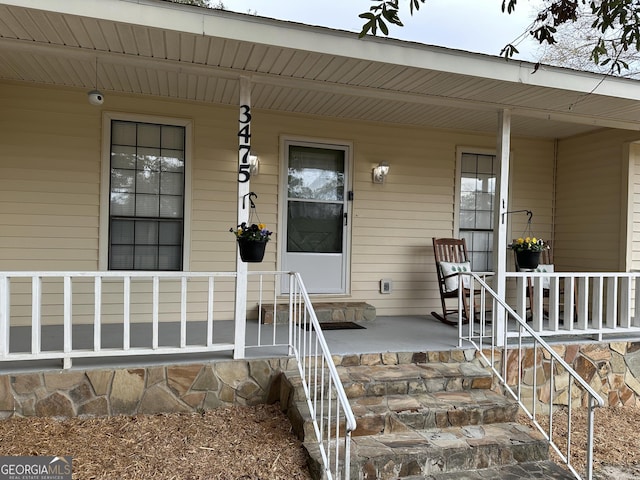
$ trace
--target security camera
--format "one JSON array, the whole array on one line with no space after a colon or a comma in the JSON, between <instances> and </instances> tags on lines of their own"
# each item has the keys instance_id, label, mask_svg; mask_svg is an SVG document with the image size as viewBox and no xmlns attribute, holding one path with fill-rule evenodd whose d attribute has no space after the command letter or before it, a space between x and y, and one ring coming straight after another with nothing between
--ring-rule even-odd
<instances>
[{"instance_id":1,"label":"security camera","mask_svg":"<svg viewBox=\"0 0 640 480\"><path fill-rule=\"evenodd\" d=\"M88 100L91 105L102 105L104 101L104 96L100 91L96 90L91 90L93 91L88 92Z\"/></svg>"}]
</instances>

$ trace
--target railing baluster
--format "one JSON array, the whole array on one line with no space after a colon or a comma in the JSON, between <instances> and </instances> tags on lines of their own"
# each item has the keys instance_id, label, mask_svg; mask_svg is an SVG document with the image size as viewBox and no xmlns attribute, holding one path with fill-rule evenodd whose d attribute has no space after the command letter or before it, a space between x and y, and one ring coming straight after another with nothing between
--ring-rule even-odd
<instances>
[{"instance_id":1,"label":"railing baluster","mask_svg":"<svg viewBox=\"0 0 640 480\"><path fill-rule=\"evenodd\" d=\"M65 275L63 285L63 301L64 305L63 316L63 350L64 354L63 361L63 368L66 369L71 368L71 358L68 354L72 352L72 318L73 320L72 307L73 303L72 296L72 279L70 275Z\"/></svg>"},{"instance_id":2,"label":"railing baluster","mask_svg":"<svg viewBox=\"0 0 640 480\"><path fill-rule=\"evenodd\" d=\"M640 276L636 276L634 279L635 308L633 318L633 325L640 328Z\"/></svg>"},{"instance_id":3,"label":"railing baluster","mask_svg":"<svg viewBox=\"0 0 640 480\"><path fill-rule=\"evenodd\" d=\"M588 307L589 301L589 277L580 277L578 280L578 298L576 303L578 304L577 311L578 318L576 327L580 330L586 330L588 327L588 315L589 311Z\"/></svg>"},{"instance_id":4,"label":"railing baluster","mask_svg":"<svg viewBox=\"0 0 640 480\"><path fill-rule=\"evenodd\" d=\"M620 278L620 295L619 300L620 304L619 313L620 311L619 326L622 329L632 327L632 315L631 308L632 304L631 300L632 296L632 285L631 278L626 276Z\"/></svg>"},{"instance_id":5,"label":"railing baluster","mask_svg":"<svg viewBox=\"0 0 640 480\"><path fill-rule=\"evenodd\" d=\"M160 278L155 274L152 278L152 349L157 350L159 346L159 310L160 288Z\"/></svg>"},{"instance_id":6,"label":"railing baluster","mask_svg":"<svg viewBox=\"0 0 640 480\"><path fill-rule=\"evenodd\" d=\"M549 330L557 331L559 327L560 312L559 308L560 298L559 277L548 277L549 287L549 299L547 307L548 311L549 326Z\"/></svg>"},{"instance_id":7,"label":"railing baluster","mask_svg":"<svg viewBox=\"0 0 640 480\"><path fill-rule=\"evenodd\" d=\"M575 294L575 278L572 276L566 276L564 284L564 328L570 332L574 330L574 321L577 314L575 307L576 303Z\"/></svg>"},{"instance_id":8,"label":"railing baluster","mask_svg":"<svg viewBox=\"0 0 640 480\"><path fill-rule=\"evenodd\" d=\"M591 480L593 477L593 451L594 429L594 411L595 407L593 398L588 398L587 425L587 449L586 456L586 476L587 480Z\"/></svg>"},{"instance_id":9,"label":"railing baluster","mask_svg":"<svg viewBox=\"0 0 640 480\"><path fill-rule=\"evenodd\" d=\"M603 306L604 302L604 285L602 276L595 276L592 281L593 285L591 294L592 296L591 327L600 330L603 324L603 318L604 310Z\"/></svg>"},{"instance_id":10,"label":"railing baluster","mask_svg":"<svg viewBox=\"0 0 640 480\"><path fill-rule=\"evenodd\" d=\"M0 359L9 356L10 350L10 328L11 324L10 319L10 278L5 275L0 275Z\"/></svg>"},{"instance_id":11,"label":"railing baluster","mask_svg":"<svg viewBox=\"0 0 640 480\"><path fill-rule=\"evenodd\" d=\"M101 327L102 323L101 321L102 311L102 277L98 276L95 276L94 281L94 339L93 343L94 347L94 352L100 352L102 347L102 331Z\"/></svg>"},{"instance_id":12,"label":"railing baluster","mask_svg":"<svg viewBox=\"0 0 640 480\"><path fill-rule=\"evenodd\" d=\"M214 294L215 285L213 276L208 276L208 285L207 308L207 339L206 344L209 348L213 343L213 332L214 323L213 325Z\"/></svg>"},{"instance_id":13,"label":"railing baluster","mask_svg":"<svg viewBox=\"0 0 640 480\"><path fill-rule=\"evenodd\" d=\"M187 329L186 330L187 322L187 279L184 275L181 279L181 292L180 315L180 348L184 348L187 343L186 335Z\"/></svg>"},{"instance_id":14,"label":"railing baluster","mask_svg":"<svg viewBox=\"0 0 640 480\"><path fill-rule=\"evenodd\" d=\"M123 350L128 351L130 348L130 319L131 303L130 305L131 297L131 277L128 275L124 277L123 288L124 313L123 318Z\"/></svg>"},{"instance_id":15,"label":"railing baluster","mask_svg":"<svg viewBox=\"0 0 640 480\"><path fill-rule=\"evenodd\" d=\"M37 355L41 353L41 339L42 333L41 329L42 319L42 279L39 275L32 277L32 320L31 324L32 332L31 353Z\"/></svg>"},{"instance_id":16,"label":"railing baluster","mask_svg":"<svg viewBox=\"0 0 640 480\"><path fill-rule=\"evenodd\" d=\"M607 277L606 300L606 317L605 324L607 328L616 329L618 322L618 279L614 277Z\"/></svg>"}]
</instances>

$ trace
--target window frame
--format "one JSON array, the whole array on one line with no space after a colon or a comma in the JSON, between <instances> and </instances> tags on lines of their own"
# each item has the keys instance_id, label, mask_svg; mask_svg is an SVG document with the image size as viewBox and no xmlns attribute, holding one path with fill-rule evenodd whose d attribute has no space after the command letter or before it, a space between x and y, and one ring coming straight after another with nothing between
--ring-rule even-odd
<instances>
[{"instance_id":1,"label":"window frame","mask_svg":"<svg viewBox=\"0 0 640 480\"><path fill-rule=\"evenodd\" d=\"M110 246L109 237L110 211L111 147L111 131L112 121L123 121L164 125L177 126L185 128L185 149L184 188L183 238L182 269L177 271L190 271L191 204L192 178L192 121L188 119L150 115L112 112L103 112L102 121L102 141L101 164L100 193L99 252L98 267L99 271L109 271L109 250ZM127 271L125 270L111 270L115 271Z\"/></svg>"},{"instance_id":2,"label":"window frame","mask_svg":"<svg viewBox=\"0 0 640 480\"><path fill-rule=\"evenodd\" d=\"M496 161L498 161L496 150L487 148L459 146L456 150L455 191L454 218L454 236L457 238L461 238L460 222L461 212L461 191L462 169L462 160L463 154L478 155L484 155L496 157ZM494 244L497 233L495 226L495 218L494 219L491 230L493 234ZM496 174L496 183L499 182L499 171ZM495 202L493 215L495 215ZM469 250L472 246L468 246ZM492 247L491 252L494 251ZM499 169L499 165L496 166Z\"/></svg>"}]
</instances>

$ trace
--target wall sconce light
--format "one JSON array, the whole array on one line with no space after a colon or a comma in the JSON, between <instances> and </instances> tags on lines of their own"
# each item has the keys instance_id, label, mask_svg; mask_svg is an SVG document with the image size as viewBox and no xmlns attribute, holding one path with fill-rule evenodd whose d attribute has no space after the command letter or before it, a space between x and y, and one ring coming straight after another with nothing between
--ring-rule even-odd
<instances>
[{"instance_id":1,"label":"wall sconce light","mask_svg":"<svg viewBox=\"0 0 640 480\"><path fill-rule=\"evenodd\" d=\"M258 175L259 171L259 158L256 154L251 154L249 157L250 173L250 175L255 176L253 175Z\"/></svg>"},{"instance_id":2,"label":"wall sconce light","mask_svg":"<svg viewBox=\"0 0 640 480\"><path fill-rule=\"evenodd\" d=\"M381 184L385 182L385 179L389 171L389 164L386 162L380 162L379 165L372 169L372 179L373 183Z\"/></svg>"}]
</instances>

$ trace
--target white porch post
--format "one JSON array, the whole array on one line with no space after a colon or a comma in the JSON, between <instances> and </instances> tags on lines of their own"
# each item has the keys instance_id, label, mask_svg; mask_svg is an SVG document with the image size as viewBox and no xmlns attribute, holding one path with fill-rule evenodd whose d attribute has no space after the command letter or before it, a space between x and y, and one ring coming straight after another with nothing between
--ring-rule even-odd
<instances>
[{"instance_id":1,"label":"white porch post","mask_svg":"<svg viewBox=\"0 0 640 480\"><path fill-rule=\"evenodd\" d=\"M238 79L240 83L238 136L239 140L238 159L238 188L237 221L238 225L249 220L250 201L247 197L250 192L250 183L249 160L251 145L251 80L247 77L242 76ZM241 260L238 247L236 250L236 272L235 317L234 359L242 359L245 355L246 318L247 290L247 264Z\"/></svg>"},{"instance_id":2,"label":"white porch post","mask_svg":"<svg viewBox=\"0 0 640 480\"><path fill-rule=\"evenodd\" d=\"M507 237L507 224L508 198L510 144L511 110L503 110L499 112L497 147L497 157L499 164L499 177L497 185L496 200L497 206L494 210L495 215L494 224L494 231L498 233L494 237L493 250L494 254L495 290L500 298L505 298L506 294L506 246L508 242ZM506 328L505 310L499 309L494 320L496 345L503 346L504 335Z\"/></svg>"}]
</instances>

